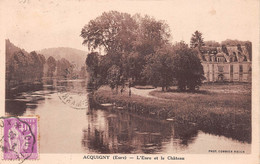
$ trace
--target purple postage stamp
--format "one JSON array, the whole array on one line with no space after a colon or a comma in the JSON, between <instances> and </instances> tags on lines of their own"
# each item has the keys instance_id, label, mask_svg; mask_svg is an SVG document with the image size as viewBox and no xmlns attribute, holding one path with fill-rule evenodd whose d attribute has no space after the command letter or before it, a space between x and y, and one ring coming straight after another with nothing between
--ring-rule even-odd
<instances>
[{"instance_id":1,"label":"purple postage stamp","mask_svg":"<svg viewBox=\"0 0 260 164\"><path fill-rule=\"evenodd\" d=\"M4 160L15 160L38 159L38 146L37 142L38 132L38 118L36 117L10 117L8 118L4 118L4 144L3 142L4 147L4 151L3 156Z\"/></svg>"}]
</instances>

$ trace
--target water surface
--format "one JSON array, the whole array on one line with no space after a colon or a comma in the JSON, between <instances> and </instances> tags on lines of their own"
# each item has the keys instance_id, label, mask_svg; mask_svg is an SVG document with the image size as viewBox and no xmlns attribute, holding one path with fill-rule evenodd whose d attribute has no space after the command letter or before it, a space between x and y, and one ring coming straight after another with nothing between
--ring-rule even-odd
<instances>
[{"instance_id":1,"label":"water surface","mask_svg":"<svg viewBox=\"0 0 260 164\"><path fill-rule=\"evenodd\" d=\"M222 136L206 133L192 125L187 125L177 124L173 122L151 119L141 116L119 109L110 107L110 108L99 109L95 107L90 106L88 95L86 88L86 82L83 80L64 80L62 81L55 81L45 82L43 87L40 91L24 92L15 96L14 98L6 100L6 112L10 115L17 115L21 116L36 115L40 116L39 124L40 138L40 153L128 153L126 154L137 153L161 154L170 153L209 153L209 150L226 151L230 150L234 151L236 150L242 153L251 153L251 144ZM75 100L87 100L87 108L81 109L76 109L71 106L71 102L61 100L61 93L68 92Z\"/></svg>"}]
</instances>

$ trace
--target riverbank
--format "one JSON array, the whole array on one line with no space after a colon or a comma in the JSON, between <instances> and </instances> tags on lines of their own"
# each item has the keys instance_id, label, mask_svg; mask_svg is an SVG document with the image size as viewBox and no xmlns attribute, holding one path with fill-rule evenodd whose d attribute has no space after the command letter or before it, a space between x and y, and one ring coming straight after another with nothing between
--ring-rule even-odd
<instances>
[{"instance_id":1,"label":"riverbank","mask_svg":"<svg viewBox=\"0 0 260 164\"><path fill-rule=\"evenodd\" d=\"M149 97L134 94L134 91L130 98L127 90L122 93L114 94L109 87L105 86L96 91L94 97L98 103L114 103L116 106L123 107L119 110L124 110L138 114L147 117L171 121L175 123L189 124L206 132L233 138L242 141L251 143L251 85L247 84L230 84L224 85L211 84L207 85L203 85L198 93L184 93L176 92L174 87L172 88L173 92L161 92L159 88L149 93Z\"/></svg>"},{"instance_id":2,"label":"riverbank","mask_svg":"<svg viewBox=\"0 0 260 164\"><path fill-rule=\"evenodd\" d=\"M32 83L25 83L14 86L12 88L8 87L6 87L5 94L5 98L7 99L15 97L15 95L21 93L21 92L30 91L35 91L39 90L43 88L43 83L41 82L34 82Z\"/></svg>"}]
</instances>

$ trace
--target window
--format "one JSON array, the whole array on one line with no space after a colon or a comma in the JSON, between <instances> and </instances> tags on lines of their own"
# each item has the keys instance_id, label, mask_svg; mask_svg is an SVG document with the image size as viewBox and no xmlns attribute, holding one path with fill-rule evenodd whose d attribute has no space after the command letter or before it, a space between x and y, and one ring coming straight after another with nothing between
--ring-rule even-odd
<instances>
[{"instance_id":1,"label":"window","mask_svg":"<svg viewBox=\"0 0 260 164\"><path fill-rule=\"evenodd\" d=\"M248 71L251 72L252 70L251 66L250 65Z\"/></svg>"},{"instance_id":2,"label":"window","mask_svg":"<svg viewBox=\"0 0 260 164\"><path fill-rule=\"evenodd\" d=\"M233 73L233 65L231 65L230 68L230 72Z\"/></svg>"},{"instance_id":3,"label":"window","mask_svg":"<svg viewBox=\"0 0 260 164\"><path fill-rule=\"evenodd\" d=\"M242 73L243 71L243 66L241 65L239 65L239 72Z\"/></svg>"},{"instance_id":4,"label":"window","mask_svg":"<svg viewBox=\"0 0 260 164\"><path fill-rule=\"evenodd\" d=\"M219 72L223 72L224 71L224 67L222 66L218 66L218 70Z\"/></svg>"}]
</instances>

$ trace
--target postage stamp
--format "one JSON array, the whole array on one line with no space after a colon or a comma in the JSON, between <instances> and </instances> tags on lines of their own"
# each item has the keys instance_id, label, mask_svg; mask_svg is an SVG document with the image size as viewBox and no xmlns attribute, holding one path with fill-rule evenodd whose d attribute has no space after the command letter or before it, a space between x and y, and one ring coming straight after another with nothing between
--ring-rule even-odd
<instances>
[{"instance_id":1,"label":"postage stamp","mask_svg":"<svg viewBox=\"0 0 260 164\"><path fill-rule=\"evenodd\" d=\"M38 139L37 141L38 135L38 118L36 117L7 117L2 119L3 125L3 147L2 145L3 153L3 159L6 160L28 160L26 159L33 160L38 159L39 155L38 144Z\"/></svg>"}]
</instances>

